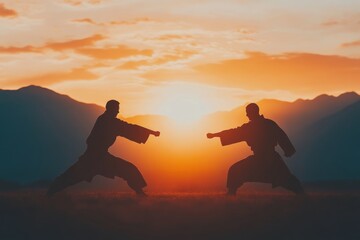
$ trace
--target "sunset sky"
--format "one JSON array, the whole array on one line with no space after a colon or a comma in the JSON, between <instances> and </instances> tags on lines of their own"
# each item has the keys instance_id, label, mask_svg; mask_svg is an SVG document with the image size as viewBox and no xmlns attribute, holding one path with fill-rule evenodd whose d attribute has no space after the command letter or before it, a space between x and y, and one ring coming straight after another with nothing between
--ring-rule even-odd
<instances>
[{"instance_id":1,"label":"sunset sky","mask_svg":"<svg viewBox=\"0 0 360 240\"><path fill-rule=\"evenodd\" d=\"M162 114L170 116L176 111L181 114L191 113L193 117L219 110L227 110L247 102L268 98L291 100L299 98L311 98L323 93L336 95L346 91L360 91L360 1L350 0L289 1L281 0L267 1L263 0L184 0L180 1L156 0L0 0L0 89L15 89L29 85L39 85L70 96L79 101L104 105L107 100L114 98L121 102L123 115L128 116L139 114Z\"/></svg>"}]
</instances>

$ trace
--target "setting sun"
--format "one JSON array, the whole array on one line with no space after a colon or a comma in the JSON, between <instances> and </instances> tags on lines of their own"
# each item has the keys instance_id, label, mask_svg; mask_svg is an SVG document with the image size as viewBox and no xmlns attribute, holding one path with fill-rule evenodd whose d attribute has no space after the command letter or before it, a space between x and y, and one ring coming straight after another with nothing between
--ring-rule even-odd
<instances>
[{"instance_id":1,"label":"setting sun","mask_svg":"<svg viewBox=\"0 0 360 240\"><path fill-rule=\"evenodd\" d=\"M198 120L202 117L214 111L214 100L212 100L211 95L213 94L210 90L195 84L172 84L156 89L156 98L158 99L156 105L156 114L164 115L174 120L179 124L184 124L185 125L193 123Z\"/></svg>"}]
</instances>

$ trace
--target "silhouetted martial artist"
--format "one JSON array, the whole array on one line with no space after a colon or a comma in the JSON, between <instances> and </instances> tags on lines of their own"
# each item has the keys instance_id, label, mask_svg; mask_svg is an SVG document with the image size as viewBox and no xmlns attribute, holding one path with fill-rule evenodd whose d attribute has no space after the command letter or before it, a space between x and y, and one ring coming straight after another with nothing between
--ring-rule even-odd
<instances>
[{"instance_id":1,"label":"silhouetted martial artist","mask_svg":"<svg viewBox=\"0 0 360 240\"><path fill-rule=\"evenodd\" d=\"M115 117L119 112L119 103L115 100L109 100L106 105L106 111L97 119L93 128L87 140L87 148L84 154L80 157L78 161L62 174L53 181L48 191L49 196L70 186L85 180L90 182L94 176L99 175L110 178L119 177L123 178L134 191L139 195L145 195L142 189L147 185L141 173L132 163L116 157L112 155L108 152L108 148L115 142L117 136L121 136L138 143L145 143L150 135L159 136L160 131L153 131L143 127L125 122Z\"/></svg>"},{"instance_id":2,"label":"silhouetted martial artist","mask_svg":"<svg viewBox=\"0 0 360 240\"><path fill-rule=\"evenodd\" d=\"M304 192L299 180L291 173L283 161L280 155L274 150L278 144L283 150L286 157L290 157L295 153L295 149L285 132L272 120L264 118L264 116L259 114L259 107L254 102L246 106L247 117L250 121L237 128L226 130L216 133L208 133L207 138L219 137L223 146L239 142L244 141L250 146L254 154L232 165L228 172L227 181L228 195L235 195L238 188L245 182L257 182L272 183L273 188L279 186L283 187L297 194L303 194Z\"/></svg>"}]
</instances>

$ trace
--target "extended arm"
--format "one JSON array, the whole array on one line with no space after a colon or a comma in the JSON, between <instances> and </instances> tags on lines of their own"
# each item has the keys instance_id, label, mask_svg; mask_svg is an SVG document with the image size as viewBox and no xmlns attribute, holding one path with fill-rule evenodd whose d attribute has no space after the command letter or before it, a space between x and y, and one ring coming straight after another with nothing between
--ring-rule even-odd
<instances>
[{"instance_id":1,"label":"extended arm","mask_svg":"<svg viewBox=\"0 0 360 240\"><path fill-rule=\"evenodd\" d=\"M217 132L219 133L207 133L206 137L207 135L207 138L211 139L215 137L220 137L221 136L221 132Z\"/></svg>"},{"instance_id":2,"label":"extended arm","mask_svg":"<svg viewBox=\"0 0 360 240\"><path fill-rule=\"evenodd\" d=\"M160 131L154 131L141 126L135 124L131 124L124 121L119 120L118 127L118 135L126 138L132 141L139 143L145 143L150 135L155 135L153 136L157 137L160 135Z\"/></svg>"},{"instance_id":3,"label":"extended arm","mask_svg":"<svg viewBox=\"0 0 360 240\"><path fill-rule=\"evenodd\" d=\"M155 131L149 130L151 135L154 135L156 137L160 136L160 131Z\"/></svg>"},{"instance_id":4,"label":"extended arm","mask_svg":"<svg viewBox=\"0 0 360 240\"><path fill-rule=\"evenodd\" d=\"M231 129L230 129L215 133L207 133L207 138L212 139L210 138L219 137L221 142L222 146L229 145L235 143L240 142L245 140L244 128L243 126L235 128Z\"/></svg>"}]
</instances>

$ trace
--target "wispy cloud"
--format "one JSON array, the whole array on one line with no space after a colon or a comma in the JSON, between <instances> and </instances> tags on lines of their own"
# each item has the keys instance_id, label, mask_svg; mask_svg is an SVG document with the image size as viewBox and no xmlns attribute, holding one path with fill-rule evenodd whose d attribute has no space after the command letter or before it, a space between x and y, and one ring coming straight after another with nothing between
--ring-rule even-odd
<instances>
[{"instance_id":1,"label":"wispy cloud","mask_svg":"<svg viewBox=\"0 0 360 240\"><path fill-rule=\"evenodd\" d=\"M321 24L321 25L326 27L339 25L342 23L340 21L334 20L328 20L330 21L326 21Z\"/></svg>"},{"instance_id":2,"label":"wispy cloud","mask_svg":"<svg viewBox=\"0 0 360 240\"><path fill-rule=\"evenodd\" d=\"M99 76L91 72L86 68L84 67L79 67L81 68L76 68L68 70L69 71L55 72L49 73L41 75L18 79L14 79L9 82L8 82L4 84L11 85L17 85L22 86L32 84L43 86L51 85L52 84L66 81L77 80L94 80L99 78Z\"/></svg>"},{"instance_id":3,"label":"wispy cloud","mask_svg":"<svg viewBox=\"0 0 360 240\"><path fill-rule=\"evenodd\" d=\"M42 46L37 47L28 45L29 46L19 47L10 46L8 47L1 47L0 45L0 53L7 54L29 53L38 52L42 52L48 49L50 49L56 51L60 51L67 50L71 49L74 50L85 47L92 46L98 41L105 39L105 37L99 34L97 34L92 36L84 38L66 41L60 42L48 42Z\"/></svg>"},{"instance_id":4,"label":"wispy cloud","mask_svg":"<svg viewBox=\"0 0 360 240\"><path fill-rule=\"evenodd\" d=\"M96 25L98 24L93 20L90 18L82 18L80 19L76 19L72 20L72 22L83 23L91 24Z\"/></svg>"},{"instance_id":5,"label":"wispy cloud","mask_svg":"<svg viewBox=\"0 0 360 240\"><path fill-rule=\"evenodd\" d=\"M92 36L80 39L73 40L61 42L50 42L45 45L44 48L49 48L56 51L60 51L68 49L76 49L94 45L95 42L105 39L105 37L99 34L97 34Z\"/></svg>"},{"instance_id":6,"label":"wispy cloud","mask_svg":"<svg viewBox=\"0 0 360 240\"><path fill-rule=\"evenodd\" d=\"M152 22L158 22L153 19L147 17L143 17L141 18L137 18L130 20L116 21L112 21L108 23L111 25L133 25L141 23Z\"/></svg>"},{"instance_id":7,"label":"wispy cloud","mask_svg":"<svg viewBox=\"0 0 360 240\"><path fill-rule=\"evenodd\" d=\"M38 50L37 48L32 46L16 47L1 47L0 45L0 54L11 54L24 53L28 53L39 52L39 48Z\"/></svg>"},{"instance_id":8,"label":"wispy cloud","mask_svg":"<svg viewBox=\"0 0 360 240\"><path fill-rule=\"evenodd\" d=\"M247 89L282 89L300 93L307 93L323 91L350 90L355 88L360 90L360 82L356 79L360 79L360 59L333 55L324 55L305 53L288 53L277 55L270 55L259 52L248 52L246 58L242 59L235 59L223 61L217 63L200 65L194 68L199 72L207 76L206 81L213 84L240 87Z\"/></svg>"},{"instance_id":9,"label":"wispy cloud","mask_svg":"<svg viewBox=\"0 0 360 240\"><path fill-rule=\"evenodd\" d=\"M94 4L99 4L104 1L102 0L63 0L64 3L74 6L80 6L86 4L91 4L96 5Z\"/></svg>"},{"instance_id":10,"label":"wispy cloud","mask_svg":"<svg viewBox=\"0 0 360 240\"><path fill-rule=\"evenodd\" d=\"M165 54L152 59L146 60L128 61L118 67L119 69L130 70L134 70L140 68L138 67L147 66L156 66L163 65L168 63L187 59L197 53L193 51L179 50L175 52L177 53L171 54Z\"/></svg>"},{"instance_id":11,"label":"wispy cloud","mask_svg":"<svg viewBox=\"0 0 360 240\"><path fill-rule=\"evenodd\" d=\"M77 50L78 53L92 57L98 59L117 59L126 57L142 55L143 56L151 56L153 53L153 51L149 49L139 50L140 49L131 48L123 45L119 45L121 46L106 48L82 48Z\"/></svg>"},{"instance_id":12,"label":"wispy cloud","mask_svg":"<svg viewBox=\"0 0 360 240\"><path fill-rule=\"evenodd\" d=\"M171 34L166 34L164 35L159 36L155 38L154 39L154 40L165 41L174 40L191 39L192 39L192 36L191 35L187 35Z\"/></svg>"},{"instance_id":13,"label":"wispy cloud","mask_svg":"<svg viewBox=\"0 0 360 240\"><path fill-rule=\"evenodd\" d=\"M18 13L14 10L8 8L2 3L0 3L0 17L17 17L18 15Z\"/></svg>"},{"instance_id":14,"label":"wispy cloud","mask_svg":"<svg viewBox=\"0 0 360 240\"><path fill-rule=\"evenodd\" d=\"M356 40L358 41L347 42L342 44L341 47L347 48L350 47L360 47L360 40Z\"/></svg>"},{"instance_id":15,"label":"wispy cloud","mask_svg":"<svg viewBox=\"0 0 360 240\"><path fill-rule=\"evenodd\" d=\"M91 18L87 18L73 19L72 22L83 23L94 25L103 26L107 26L109 27L119 25L135 25L140 23L153 22L158 22L153 19L147 17L143 17L141 18L137 18L128 20L108 21L97 21Z\"/></svg>"}]
</instances>

